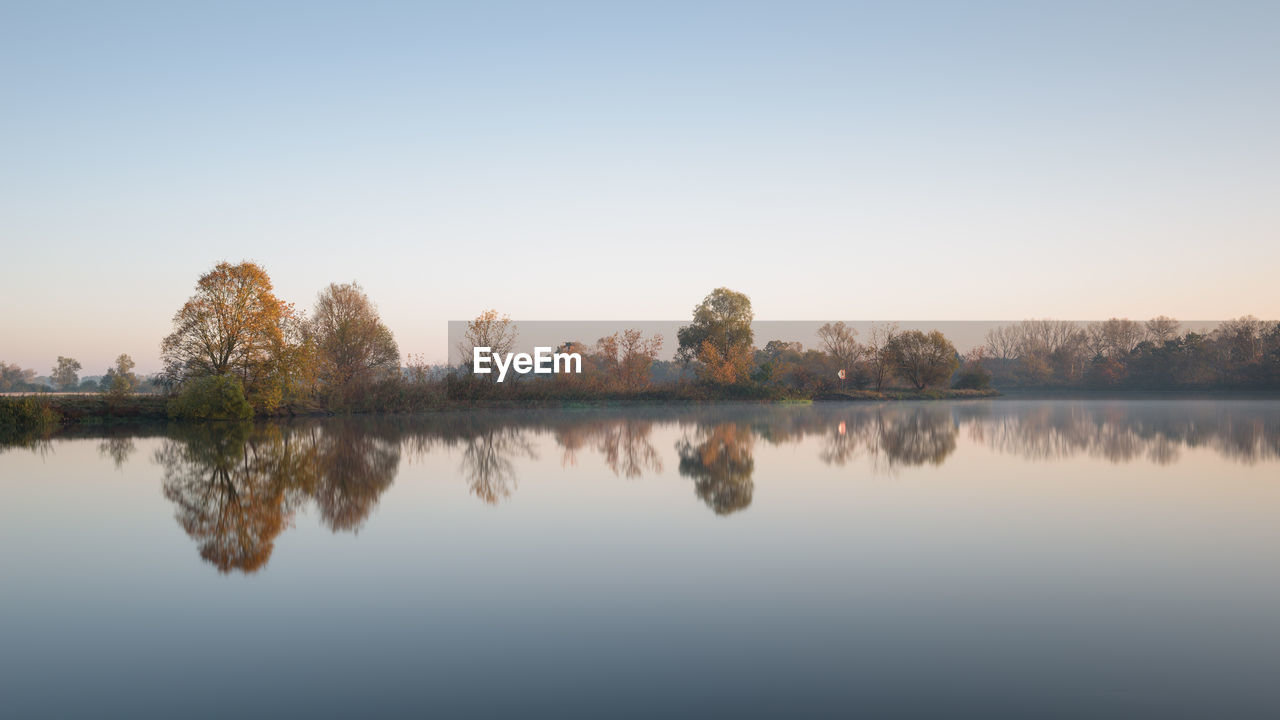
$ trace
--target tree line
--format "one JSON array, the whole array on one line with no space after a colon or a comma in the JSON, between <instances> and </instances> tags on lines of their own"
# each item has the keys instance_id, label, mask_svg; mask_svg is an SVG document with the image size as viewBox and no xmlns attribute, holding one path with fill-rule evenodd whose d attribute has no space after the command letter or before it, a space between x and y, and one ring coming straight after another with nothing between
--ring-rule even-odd
<instances>
[{"instance_id":1,"label":"tree line","mask_svg":"<svg viewBox=\"0 0 1280 720\"><path fill-rule=\"evenodd\" d=\"M471 348L483 346L505 355L514 349L519 330L510 317L488 309L467 324L454 365L432 366L412 354L402 363L399 345L359 283L333 283L319 292L309 311L276 297L267 271L253 262L221 263L198 278L193 295L174 313L171 333L161 341L162 373L140 380L128 355L121 355L96 389L116 397L154 387L171 396L170 413L191 418L241 418L282 412L412 410L479 403L633 398L650 399L780 398L857 392L962 390L981 391L990 387L1041 386L1140 388L1280 388L1280 324L1247 317L1225 322L1210 333L1184 331L1178 321L1162 316L1143 323L1121 319L1085 324L1052 320L1030 320L992 329L983 346L962 355L941 331L904 330L892 322L873 325L865 337L841 321L820 326L815 347L776 338L757 345L750 297L728 288L716 288L692 309L690 322L678 329L674 358L662 359L663 337L628 328L590 343L568 338L555 350L583 356L581 374L526 377L500 384L470 368ZM83 389L76 360L60 356L50 375L58 389ZM0 363L0 391L28 387L35 373Z\"/></svg>"},{"instance_id":2,"label":"tree line","mask_svg":"<svg viewBox=\"0 0 1280 720\"><path fill-rule=\"evenodd\" d=\"M983 348L977 354L982 365L992 376L992 381L1002 387L1045 386L1147 389L1218 389L1267 390L1280 389L1280 324L1247 316L1226 321L1207 332L1184 330L1181 322L1163 315L1144 322L1118 318L1086 324L1054 320L1028 320L990 330Z\"/></svg>"},{"instance_id":3,"label":"tree line","mask_svg":"<svg viewBox=\"0 0 1280 720\"><path fill-rule=\"evenodd\" d=\"M102 376L95 378L81 378L79 374L83 367L76 358L59 356L47 379L37 378L35 370L23 368L16 364L0 361L0 392L44 392L51 391L93 393L101 392L111 397L118 397L139 392L154 392L157 388L153 378L141 378L134 372L135 364L129 355L121 354Z\"/></svg>"}]
</instances>

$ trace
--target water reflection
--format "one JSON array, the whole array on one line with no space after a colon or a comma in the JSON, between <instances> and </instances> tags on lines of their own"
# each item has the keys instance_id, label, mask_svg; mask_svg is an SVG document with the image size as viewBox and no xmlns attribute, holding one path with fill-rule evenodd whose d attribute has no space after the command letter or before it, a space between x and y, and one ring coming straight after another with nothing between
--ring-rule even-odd
<instances>
[{"instance_id":1,"label":"water reflection","mask_svg":"<svg viewBox=\"0 0 1280 720\"><path fill-rule=\"evenodd\" d=\"M744 509L750 505L754 487L752 476L754 471L753 446L754 436L749 425L731 422L724 422L711 425L699 425L691 437L687 436L677 444L680 474L694 480L696 496L703 501L718 515L725 515Z\"/></svg>"},{"instance_id":2,"label":"water reflection","mask_svg":"<svg viewBox=\"0 0 1280 720\"><path fill-rule=\"evenodd\" d=\"M579 452L585 449L591 449L601 454L606 464L615 475L630 478L639 478L648 473L661 473L663 468L661 455L650 439L655 424L653 420L622 418L601 418L596 422L558 425L555 430L555 441L562 450L562 465L576 465Z\"/></svg>"},{"instance_id":3,"label":"water reflection","mask_svg":"<svg viewBox=\"0 0 1280 720\"><path fill-rule=\"evenodd\" d=\"M1250 402L1238 403L1209 401L1166 403L1156 401L1129 403L1027 402L1007 407L985 408L956 413L974 440L1002 453L1015 455L1032 460L1058 460L1083 455L1119 464L1144 460L1163 466L1177 461L1184 449L1210 448L1225 459L1248 464L1280 460L1280 410L1274 402Z\"/></svg>"},{"instance_id":4,"label":"water reflection","mask_svg":"<svg viewBox=\"0 0 1280 720\"><path fill-rule=\"evenodd\" d=\"M285 501L302 478L290 471L306 472L306 463L296 462L288 445L277 428L258 429L238 424L229 426L202 426L183 428L178 436L167 440L156 454L156 460L164 467L163 490L166 498L175 504L178 523L198 543L200 556L224 573L234 569L252 573L264 566L272 553L275 538L283 529L293 504Z\"/></svg>"},{"instance_id":5,"label":"water reflection","mask_svg":"<svg viewBox=\"0 0 1280 720\"><path fill-rule=\"evenodd\" d=\"M101 456L111 459L116 469L121 469L136 449L134 439L126 434L104 438L99 444L98 449Z\"/></svg>"},{"instance_id":6,"label":"water reflection","mask_svg":"<svg viewBox=\"0 0 1280 720\"><path fill-rule=\"evenodd\" d=\"M526 457L536 459L537 455L529 437L524 433L514 428L501 427L481 430L474 436L463 440L461 468L472 493L487 504L496 504L511 495L516 486L515 457Z\"/></svg>"},{"instance_id":7,"label":"water reflection","mask_svg":"<svg viewBox=\"0 0 1280 720\"><path fill-rule=\"evenodd\" d=\"M637 480L663 473L671 457L678 475L692 482L695 497L717 515L732 515L750 509L758 476L758 457L764 449L795 445L798 459L780 459L770 467L775 475L807 457L842 472L892 476L914 467L944 465L961 447L970 446L1042 463L1083 455L1110 463L1147 462L1158 466L1178 463L1190 450L1208 449L1227 461L1251 464L1280 460L1280 401L1088 402L1082 401L996 401L795 407L725 406L707 408L443 413L433 415L328 419L264 424L154 427L147 429L72 429L50 440L24 440L22 445L46 455L55 452L62 437L96 438L99 455L120 469L130 462L142 437L160 435L153 459L162 468L164 496L172 503L178 524L197 544L200 556L223 572L255 572L269 562L276 539L301 511L313 506L322 524L333 532L359 532L399 473L402 459L443 453L456 459L457 477L481 503L497 506L514 497L522 467L543 461L539 455L552 447L566 469L592 458L616 477Z\"/></svg>"},{"instance_id":8,"label":"water reflection","mask_svg":"<svg viewBox=\"0 0 1280 720\"><path fill-rule=\"evenodd\" d=\"M199 545L201 556L222 571L256 572L269 560L276 537L309 500L314 501L323 523L333 531L357 531L393 481L400 465L401 448L398 436L379 423L345 420L299 426L232 424L182 426L164 440L154 459L163 467L163 492L175 504L177 521Z\"/></svg>"},{"instance_id":9,"label":"water reflection","mask_svg":"<svg viewBox=\"0 0 1280 720\"><path fill-rule=\"evenodd\" d=\"M897 468L927 465L940 465L956 450L959 431L958 422L952 410L940 405L920 406L889 406L870 412L840 416L821 427L811 426L800 431L798 435L815 434L823 436L818 458L829 465L844 466L855 460L865 459L875 474L893 474Z\"/></svg>"}]
</instances>

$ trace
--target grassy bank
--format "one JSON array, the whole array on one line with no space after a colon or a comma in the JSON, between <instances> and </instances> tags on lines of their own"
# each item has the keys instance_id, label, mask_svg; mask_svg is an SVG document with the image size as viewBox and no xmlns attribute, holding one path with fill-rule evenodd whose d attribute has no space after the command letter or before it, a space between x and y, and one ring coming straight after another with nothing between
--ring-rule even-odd
<instances>
[{"instance_id":1,"label":"grassy bank","mask_svg":"<svg viewBox=\"0 0 1280 720\"><path fill-rule=\"evenodd\" d=\"M26 445L58 427L62 420L62 416L49 407L47 403L35 398L22 397L18 398L0 398L0 440L8 444Z\"/></svg>"},{"instance_id":2,"label":"grassy bank","mask_svg":"<svg viewBox=\"0 0 1280 720\"><path fill-rule=\"evenodd\" d=\"M0 397L0 442L21 445L42 437L62 426L74 424L113 424L163 421L167 419L165 398L155 395L137 395L114 399L99 395L75 395L68 394L12 397Z\"/></svg>"},{"instance_id":3,"label":"grassy bank","mask_svg":"<svg viewBox=\"0 0 1280 720\"><path fill-rule=\"evenodd\" d=\"M305 416L335 414L400 413L492 409L643 406L648 405L694 405L726 402L803 403L814 401L878 401L956 399L994 396L996 391L952 390L911 390L859 391L816 395L754 387L713 388L697 385L658 387L631 393L589 393L571 389L531 386L504 388L476 384L464 387L409 390L402 387L371 391L358 401L336 409L315 402L288 404L271 414L275 416ZM50 394L20 397L0 397L0 435L9 436L30 432L41 433L59 426L77 424L132 424L170 420L167 397L156 395L133 395L117 398L93 394Z\"/></svg>"}]
</instances>

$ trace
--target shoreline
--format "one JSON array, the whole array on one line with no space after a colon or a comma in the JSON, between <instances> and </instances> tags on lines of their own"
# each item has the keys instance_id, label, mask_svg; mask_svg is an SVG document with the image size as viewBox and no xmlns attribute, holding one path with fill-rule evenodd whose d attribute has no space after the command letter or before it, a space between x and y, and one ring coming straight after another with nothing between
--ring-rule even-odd
<instances>
[{"instance_id":1,"label":"shoreline","mask_svg":"<svg viewBox=\"0 0 1280 720\"><path fill-rule=\"evenodd\" d=\"M1183 400L1280 399L1280 391L1228 389L1131 390L1039 387L1015 388L981 390L892 388L880 391L862 390L791 396L756 396L727 393L715 395L663 389L644 393L590 398L565 396L459 399L438 398L418 406L329 410L314 406L292 405L254 419L262 420L332 416L395 415L492 410L602 408L627 407L688 407L727 404L799 405L820 403L921 402L946 400ZM202 421L170 417L168 410L169 397L160 395L132 395L117 399L100 394L55 393L0 394L0 409L36 405L40 413L9 420L10 429L0 422L0 431L19 432L50 430L73 425L153 423L197 423Z\"/></svg>"}]
</instances>

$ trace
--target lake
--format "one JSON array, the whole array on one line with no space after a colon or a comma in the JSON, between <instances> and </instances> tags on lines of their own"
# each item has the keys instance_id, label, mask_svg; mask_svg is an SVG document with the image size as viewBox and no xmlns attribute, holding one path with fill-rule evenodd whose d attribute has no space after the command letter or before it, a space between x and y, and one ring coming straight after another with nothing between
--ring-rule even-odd
<instances>
[{"instance_id":1,"label":"lake","mask_svg":"<svg viewBox=\"0 0 1280 720\"><path fill-rule=\"evenodd\" d=\"M1041 401L992 401L485 412L137 429L78 429L0 455L0 716L147 717L394 714L503 717L1028 716L1280 717L1280 400Z\"/></svg>"}]
</instances>

